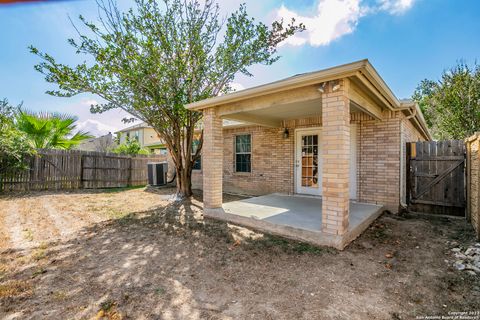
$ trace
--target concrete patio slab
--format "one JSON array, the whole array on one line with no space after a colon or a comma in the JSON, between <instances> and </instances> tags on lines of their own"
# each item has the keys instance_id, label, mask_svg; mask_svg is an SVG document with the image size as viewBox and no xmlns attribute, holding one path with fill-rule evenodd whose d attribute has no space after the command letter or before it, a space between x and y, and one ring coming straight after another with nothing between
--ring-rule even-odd
<instances>
[{"instance_id":1,"label":"concrete patio slab","mask_svg":"<svg viewBox=\"0 0 480 320\"><path fill-rule=\"evenodd\" d=\"M255 197L223 204L223 209L205 209L205 216L243 225L265 232L278 235L297 240L304 241L317 245L331 246L341 250L364 231L384 210L383 206L350 201L349 227L347 232L341 236L328 234L321 231L322 221L322 199L317 197L277 194L270 194L263 196Z\"/></svg>"}]
</instances>

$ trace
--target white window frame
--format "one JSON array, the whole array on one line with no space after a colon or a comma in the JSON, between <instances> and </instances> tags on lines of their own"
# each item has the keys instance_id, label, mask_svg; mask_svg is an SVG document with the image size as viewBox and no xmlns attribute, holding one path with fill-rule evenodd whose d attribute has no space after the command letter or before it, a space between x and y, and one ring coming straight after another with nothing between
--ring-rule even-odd
<instances>
[{"instance_id":1,"label":"white window frame","mask_svg":"<svg viewBox=\"0 0 480 320\"><path fill-rule=\"evenodd\" d=\"M253 141L251 133L240 133L234 135L234 161L234 172L240 174L250 174L252 171L252 141ZM250 171L237 171L237 154L249 154L250 156ZM237 152L236 145L237 147L237 137L239 137L240 136L250 136L250 152Z\"/></svg>"}]
</instances>

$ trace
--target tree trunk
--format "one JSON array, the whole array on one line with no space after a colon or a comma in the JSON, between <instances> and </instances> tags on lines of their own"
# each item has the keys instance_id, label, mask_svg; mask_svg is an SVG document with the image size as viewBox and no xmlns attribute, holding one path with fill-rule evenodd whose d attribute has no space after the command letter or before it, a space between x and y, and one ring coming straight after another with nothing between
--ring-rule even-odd
<instances>
[{"instance_id":1,"label":"tree trunk","mask_svg":"<svg viewBox=\"0 0 480 320\"><path fill-rule=\"evenodd\" d=\"M178 200L189 198L193 195L191 179L192 175L192 171L195 161L199 159L203 143L203 131L200 135L199 142L196 146L196 151L192 154L193 144L195 131L195 124L191 124L183 133L174 130L174 132L171 136L162 132L161 137L162 135L167 145L167 148L175 167L176 175L176 192L175 199Z\"/></svg>"},{"instance_id":2,"label":"tree trunk","mask_svg":"<svg viewBox=\"0 0 480 320\"><path fill-rule=\"evenodd\" d=\"M182 168L176 168L176 184L177 188L176 193L176 199L178 200L182 200L190 197L193 195L191 183L191 171L192 173L191 165L187 162L186 166L182 166Z\"/></svg>"}]
</instances>

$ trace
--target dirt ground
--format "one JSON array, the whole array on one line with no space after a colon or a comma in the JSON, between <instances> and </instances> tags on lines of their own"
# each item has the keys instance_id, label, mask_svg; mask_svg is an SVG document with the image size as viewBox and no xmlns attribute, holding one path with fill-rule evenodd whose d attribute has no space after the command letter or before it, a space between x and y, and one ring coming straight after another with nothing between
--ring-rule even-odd
<instances>
[{"instance_id":1,"label":"dirt ground","mask_svg":"<svg viewBox=\"0 0 480 320\"><path fill-rule=\"evenodd\" d=\"M423 217L383 215L366 232L343 251L321 248L258 233L224 223L202 219L200 194L190 201L174 202L169 199L173 189L148 190L139 188L126 190L59 192L42 192L0 197L0 319L414 319L418 316L446 315L450 312L480 311L480 277L453 269L452 247L471 245L474 241L472 229L464 220L453 218L428 219ZM236 196L226 196L225 201L236 200Z\"/></svg>"}]
</instances>

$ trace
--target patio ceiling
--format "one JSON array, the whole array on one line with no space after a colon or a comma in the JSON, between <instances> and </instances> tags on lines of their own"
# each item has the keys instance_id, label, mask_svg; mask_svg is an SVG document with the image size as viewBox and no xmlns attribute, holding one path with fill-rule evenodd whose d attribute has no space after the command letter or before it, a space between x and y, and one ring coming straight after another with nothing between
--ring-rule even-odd
<instances>
[{"instance_id":1,"label":"patio ceiling","mask_svg":"<svg viewBox=\"0 0 480 320\"><path fill-rule=\"evenodd\" d=\"M304 102L296 102L273 106L267 108L237 113L232 113L223 117L226 119L272 127L282 127L282 120L298 119L296 118L311 117L321 115L321 98L319 98Z\"/></svg>"},{"instance_id":2,"label":"patio ceiling","mask_svg":"<svg viewBox=\"0 0 480 320\"><path fill-rule=\"evenodd\" d=\"M284 120L288 120L312 117L321 116L322 112L322 102L321 97L317 99L313 99L305 102L295 102L272 106L267 108L228 114L222 117L225 119L243 122L244 123L255 124L270 127L281 127ZM350 109L352 113L359 113L363 112L361 108L358 104L351 102Z\"/></svg>"},{"instance_id":3,"label":"patio ceiling","mask_svg":"<svg viewBox=\"0 0 480 320\"><path fill-rule=\"evenodd\" d=\"M345 92L346 97L350 100L350 109L352 113L365 113L375 119L382 119L382 114L383 110L388 110L388 103L383 96L379 96L377 91L358 73L353 73L342 78L326 81L321 81L317 83L270 93L248 97L235 101L217 106L218 115L224 119L239 121L248 124L255 124L270 127L282 127L283 121L288 120L312 117L322 115L322 97L325 86L332 85L340 79L346 79L349 83Z\"/></svg>"}]
</instances>

